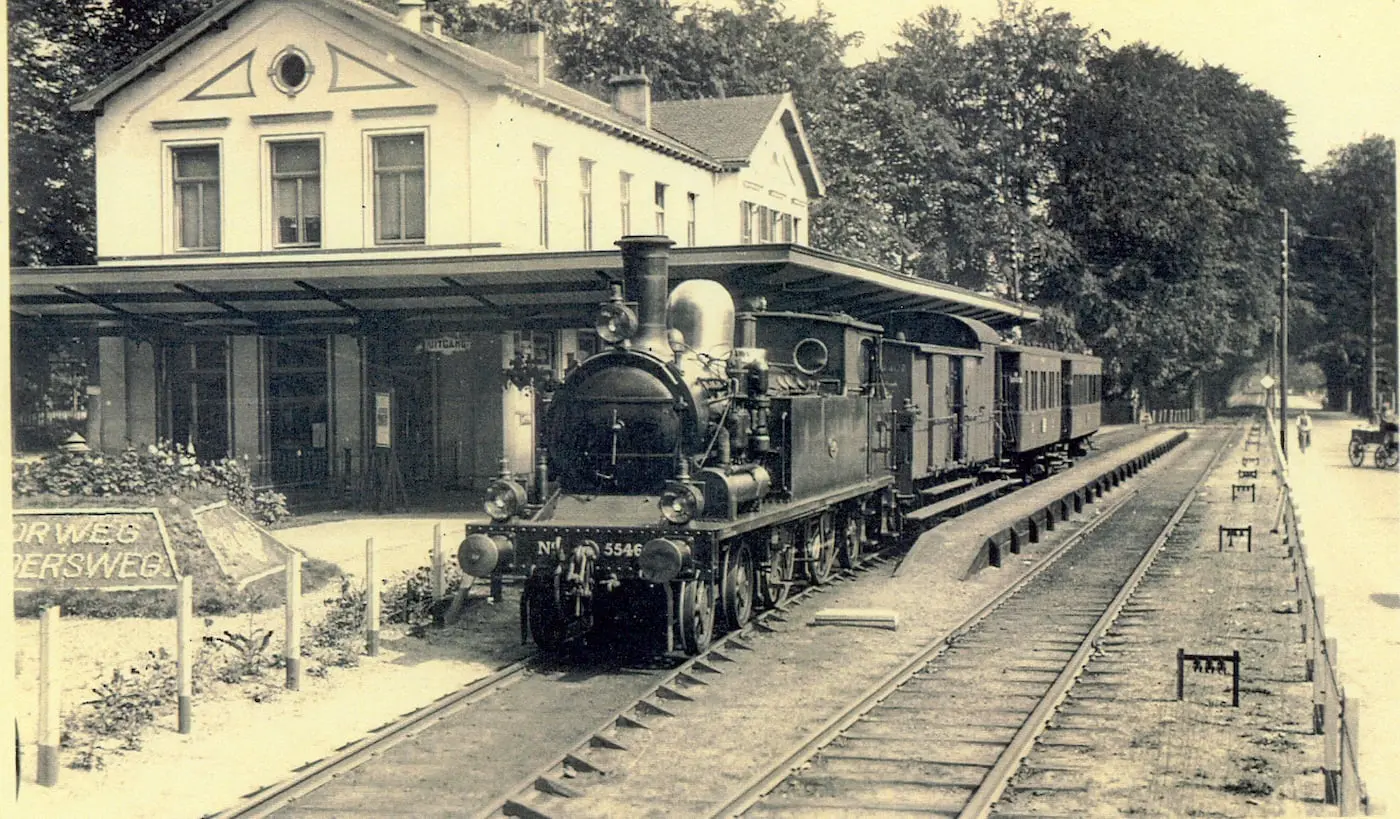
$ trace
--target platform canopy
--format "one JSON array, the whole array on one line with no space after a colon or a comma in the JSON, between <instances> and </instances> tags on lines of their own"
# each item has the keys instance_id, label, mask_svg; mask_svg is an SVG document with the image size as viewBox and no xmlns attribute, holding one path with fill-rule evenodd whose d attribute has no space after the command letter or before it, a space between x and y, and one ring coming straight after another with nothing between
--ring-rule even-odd
<instances>
[{"instance_id":1,"label":"platform canopy","mask_svg":"<svg viewBox=\"0 0 1400 819\"><path fill-rule=\"evenodd\" d=\"M615 250L504 254L483 248L416 248L415 250L253 254L108 261L96 266L11 269L11 306L17 329L94 335L284 334L389 330L430 334L454 331L577 328L591 326L597 306L608 297L608 282L622 280L621 255ZM768 309L841 312L875 323L903 312L938 312L977 319L1000 330L1040 320L1034 308L944 284L898 274L882 268L798 245L746 245L672 249L670 269L672 283L691 278L713 279L725 284L738 299L766 296Z\"/></svg>"}]
</instances>

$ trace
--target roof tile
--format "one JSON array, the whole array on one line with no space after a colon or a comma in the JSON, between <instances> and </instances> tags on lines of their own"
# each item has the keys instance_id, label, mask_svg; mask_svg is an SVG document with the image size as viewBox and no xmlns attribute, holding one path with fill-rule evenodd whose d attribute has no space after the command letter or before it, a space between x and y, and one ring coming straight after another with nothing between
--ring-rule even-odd
<instances>
[{"instance_id":1,"label":"roof tile","mask_svg":"<svg viewBox=\"0 0 1400 819\"><path fill-rule=\"evenodd\" d=\"M653 102L652 123L655 129L723 163L745 162L749 159L785 95L772 94L717 99Z\"/></svg>"}]
</instances>

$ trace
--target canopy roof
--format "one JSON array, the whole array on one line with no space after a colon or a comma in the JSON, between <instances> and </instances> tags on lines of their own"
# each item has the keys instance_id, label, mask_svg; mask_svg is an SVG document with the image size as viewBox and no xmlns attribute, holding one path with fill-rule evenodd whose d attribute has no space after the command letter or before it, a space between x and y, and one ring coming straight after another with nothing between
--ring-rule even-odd
<instances>
[{"instance_id":1,"label":"canopy roof","mask_svg":"<svg viewBox=\"0 0 1400 819\"><path fill-rule=\"evenodd\" d=\"M505 254L482 252L480 248L458 247L396 252L233 254L111 262L96 266L11 269L11 307L17 328L97 335L280 334L357 331L391 327L426 334L450 331L577 328L591 326L597 305L608 297L608 282L622 280L621 254L614 250ZM770 310L833 311L878 324L901 312L936 312L976 319L1000 330L1037 321L1041 315L1034 308L944 284L907 276L800 245L746 245L672 249L670 268L671 283L690 278L716 279L740 299L765 296Z\"/></svg>"}]
</instances>

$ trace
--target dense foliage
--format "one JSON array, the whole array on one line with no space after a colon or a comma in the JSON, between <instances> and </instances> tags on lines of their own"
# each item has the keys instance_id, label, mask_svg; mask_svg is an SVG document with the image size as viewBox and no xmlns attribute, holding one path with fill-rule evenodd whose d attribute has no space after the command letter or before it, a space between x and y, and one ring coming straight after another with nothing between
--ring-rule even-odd
<instances>
[{"instance_id":1,"label":"dense foliage","mask_svg":"<svg viewBox=\"0 0 1400 819\"><path fill-rule=\"evenodd\" d=\"M1396 377L1396 261L1395 142L1376 136L1331 152L1328 161L1308 175L1310 209L1297 215L1300 230L1292 232L1296 266L1291 283L1291 345L1294 353L1320 365L1327 383L1329 406L1344 407L1349 400L1353 410L1363 414L1387 400L1395 401ZM1371 368L1375 368L1376 396L1371 393Z\"/></svg>"},{"instance_id":2,"label":"dense foliage","mask_svg":"<svg viewBox=\"0 0 1400 819\"><path fill-rule=\"evenodd\" d=\"M827 11L798 20L777 0L738 0L719 9L664 0L435 0L449 34L468 40L539 21L549 29L557 78L600 95L611 75L645 70L662 100L793 90L829 192L812 210L812 245L907 272L1036 303L1051 320L1031 337L1105 355L1110 396L1136 391L1170 401L1204 385L1223 384L1266 357L1277 310L1279 208L1289 207L1306 234L1348 236L1347 251L1302 247L1298 308L1307 356L1320 362L1336 390L1364 385L1368 313L1354 302L1374 270L1393 270L1393 200L1393 150L1381 139L1350 147L1305 180L1290 140L1287 107L1222 66L1189 66L1178 57L1139 43L1110 49L1106 36L1032 0L1000 0L997 17L970 28L955 14L935 5L905 24L888 57L856 67L844 65L845 52L857 39L838 34ZM13 262L20 264L82 263L92 259L91 126L66 110L66 102L209 5L211 0L117 0L73 9L20 0L11 3ZM1383 289L1381 315L1393 316L1393 289Z\"/></svg>"},{"instance_id":3,"label":"dense foliage","mask_svg":"<svg viewBox=\"0 0 1400 819\"><path fill-rule=\"evenodd\" d=\"M115 455L92 452L57 453L35 461L15 462L12 471L13 492L18 498L37 495L102 497L117 496L166 496L205 486L223 490L228 500L264 523L274 523L288 515L285 497L274 491L255 492L250 473L236 458L200 463L191 449L163 442L143 449L129 448Z\"/></svg>"}]
</instances>

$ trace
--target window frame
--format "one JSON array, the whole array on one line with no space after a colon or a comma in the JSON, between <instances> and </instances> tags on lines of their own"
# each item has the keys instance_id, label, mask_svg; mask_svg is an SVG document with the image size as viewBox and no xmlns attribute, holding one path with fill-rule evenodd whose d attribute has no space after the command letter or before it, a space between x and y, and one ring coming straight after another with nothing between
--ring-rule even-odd
<instances>
[{"instance_id":1,"label":"window frame","mask_svg":"<svg viewBox=\"0 0 1400 819\"><path fill-rule=\"evenodd\" d=\"M755 207L752 202L745 200L740 202L740 244L746 245L754 244L754 211Z\"/></svg>"},{"instance_id":2,"label":"window frame","mask_svg":"<svg viewBox=\"0 0 1400 819\"><path fill-rule=\"evenodd\" d=\"M694 192L687 192L687 215L686 234L687 246L693 247L697 245L698 237L698 201L699 195Z\"/></svg>"},{"instance_id":3,"label":"window frame","mask_svg":"<svg viewBox=\"0 0 1400 819\"><path fill-rule=\"evenodd\" d=\"M580 189L581 227L583 234L583 249L592 251L594 243L593 182L596 162L590 159L581 157L579 161L580 175Z\"/></svg>"},{"instance_id":4,"label":"window frame","mask_svg":"<svg viewBox=\"0 0 1400 819\"><path fill-rule=\"evenodd\" d=\"M317 248L323 247L325 240L325 179L326 155L324 134L292 134L263 137L265 147L262 153L265 164L263 177L267 184L266 203L268 217L264 220L269 232L267 246L275 250ZM280 238L277 192L278 177L274 157L277 147L284 145L315 143L317 150L317 166L315 178L319 187L320 237L314 242L283 243ZM289 178L298 179L297 205L299 214L303 205L300 187L304 174L288 174ZM298 230L304 230L303 219L298 215Z\"/></svg>"},{"instance_id":5,"label":"window frame","mask_svg":"<svg viewBox=\"0 0 1400 819\"><path fill-rule=\"evenodd\" d=\"M668 185L658 181L654 183L654 202L656 235L666 235L666 197Z\"/></svg>"},{"instance_id":6,"label":"window frame","mask_svg":"<svg viewBox=\"0 0 1400 819\"><path fill-rule=\"evenodd\" d=\"M222 140L205 140L170 141L163 144L164 163L163 184L164 196L169 197L166 223L170 230L168 246L174 254L185 254L221 252L224 233L224 187L222 183L224 175L224 158ZM217 243L211 246L202 244L190 246L182 246L182 197L177 186L190 180L181 179L177 174L177 156L181 151L211 150L216 153L218 174L214 180L216 187L217 224L215 228ZM200 239L204 239L204 199L202 185L209 180L193 180L201 185L201 196Z\"/></svg>"},{"instance_id":7,"label":"window frame","mask_svg":"<svg viewBox=\"0 0 1400 819\"><path fill-rule=\"evenodd\" d=\"M552 148L535 142L532 146L532 153L534 169L534 187L536 195L536 204L538 227L536 240L537 246L543 249L549 249L549 160Z\"/></svg>"},{"instance_id":8,"label":"window frame","mask_svg":"<svg viewBox=\"0 0 1400 819\"><path fill-rule=\"evenodd\" d=\"M620 235L624 236L631 235L631 188L634 175L625 171L619 171L619 180Z\"/></svg>"},{"instance_id":9,"label":"window frame","mask_svg":"<svg viewBox=\"0 0 1400 819\"><path fill-rule=\"evenodd\" d=\"M429 204L431 200L431 158L429 129L422 127L378 130L364 132L365 141L367 200L370 206L366 208L368 221L367 227L370 246L381 247L428 245L431 234L431 216ZM383 239L380 235L379 190L379 172L376 148L379 140L418 136L422 144L422 186L423 236ZM400 196L400 216L405 226L407 213L402 195ZM407 233L406 227L401 227L401 232Z\"/></svg>"}]
</instances>

